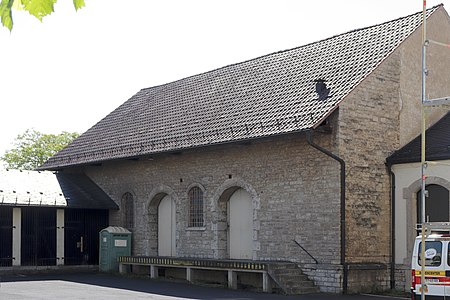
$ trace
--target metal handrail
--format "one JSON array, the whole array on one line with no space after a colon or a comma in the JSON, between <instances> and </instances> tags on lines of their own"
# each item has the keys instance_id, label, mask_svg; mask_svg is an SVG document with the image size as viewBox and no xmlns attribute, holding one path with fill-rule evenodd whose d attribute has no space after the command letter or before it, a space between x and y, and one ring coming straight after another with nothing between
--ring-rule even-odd
<instances>
[{"instance_id":1,"label":"metal handrail","mask_svg":"<svg viewBox=\"0 0 450 300\"><path fill-rule=\"evenodd\" d=\"M316 258L315 258L302 246L294 239L292 240L307 254L314 260L317 265L318 263L318 262Z\"/></svg>"}]
</instances>

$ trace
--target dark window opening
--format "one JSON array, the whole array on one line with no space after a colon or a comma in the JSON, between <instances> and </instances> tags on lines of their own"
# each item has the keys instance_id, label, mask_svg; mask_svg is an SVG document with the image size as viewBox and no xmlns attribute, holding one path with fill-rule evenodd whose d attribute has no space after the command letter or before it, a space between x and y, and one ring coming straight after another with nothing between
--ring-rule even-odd
<instances>
[{"instance_id":1,"label":"dark window opening","mask_svg":"<svg viewBox=\"0 0 450 300\"><path fill-rule=\"evenodd\" d=\"M428 192L428 196L425 201L426 222L449 222L449 212L450 208L449 203L449 191L445 188L439 185L434 184L426 185L426 189ZM422 195L420 190L417 194L417 223L422 223Z\"/></svg>"},{"instance_id":2,"label":"dark window opening","mask_svg":"<svg viewBox=\"0 0 450 300\"><path fill-rule=\"evenodd\" d=\"M0 206L0 242L1 240L0 247L0 267L11 266L13 258L12 255L12 242L13 222L12 218L13 214L13 208L6 206Z\"/></svg>"},{"instance_id":3,"label":"dark window opening","mask_svg":"<svg viewBox=\"0 0 450 300\"><path fill-rule=\"evenodd\" d=\"M189 192L188 194L189 198L189 227L203 227L204 223L203 200L203 191L198 187L193 187Z\"/></svg>"}]
</instances>

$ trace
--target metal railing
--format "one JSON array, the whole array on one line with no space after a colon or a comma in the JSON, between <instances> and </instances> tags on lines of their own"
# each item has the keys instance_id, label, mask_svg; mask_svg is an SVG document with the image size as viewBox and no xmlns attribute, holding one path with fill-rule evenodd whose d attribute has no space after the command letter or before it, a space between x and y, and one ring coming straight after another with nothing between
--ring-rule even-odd
<instances>
[{"instance_id":1,"label":"metal railing","mask_svg":"<svg viewBox=\"0 0 450 300\"><path fill-rule=\"evenodd\" d=\"M318 260L313 256L301 245L294 239L292 241L296 243L298 247L299 246L313 261L314 259L315 264L318 264Z\"/></svg>"}]
</instances>

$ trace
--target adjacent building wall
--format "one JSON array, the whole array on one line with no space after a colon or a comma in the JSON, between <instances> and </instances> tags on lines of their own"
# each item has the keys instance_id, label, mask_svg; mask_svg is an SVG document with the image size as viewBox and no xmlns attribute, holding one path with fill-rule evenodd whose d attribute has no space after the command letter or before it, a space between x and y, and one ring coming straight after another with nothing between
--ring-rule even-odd
<instances>
[{"instance_id":1,"label":"adjacent building wall","mask_svg":"<svg viewBox=\"0 0 450 300\"><path fill-rule=\"evenodd\" d=\"M410 276L412 251L416 234L415 228L416 222L417 192L421 190L421 163L409 163L407 164L398 164L393 166L392 169L395 175L395 217L396 221L395 230L395 263L398 270L397 275L397 287L408 291L411 280ZM450 160L445 161L440 161L429 165L427 169L427 184L436 184L444 187L450 190L450 173L449 168Z\"/></svg>"}]
</instances>

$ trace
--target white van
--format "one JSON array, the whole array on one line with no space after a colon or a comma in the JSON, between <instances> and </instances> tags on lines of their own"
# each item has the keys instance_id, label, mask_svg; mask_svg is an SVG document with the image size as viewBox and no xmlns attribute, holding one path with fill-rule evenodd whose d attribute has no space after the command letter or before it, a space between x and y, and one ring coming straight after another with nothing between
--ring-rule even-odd
<instances>
[{"instance_id":1,"label":"white van","mask_svg":"<svg viewBox=\"0 0 450 300\"><path fill-rule=\"evenodd\" d=\"M426 283L425 292L425 300L444 299L450 300L450 223L426 223L425 226L426 237L425 242L425 279ZM412 257L412 275L411 298L414 300L421 299L422 288L421 281L421 273L422 269L421 258L421 246L422 238L420 234L415 241Z\"/></svg>"}]
</instances>

